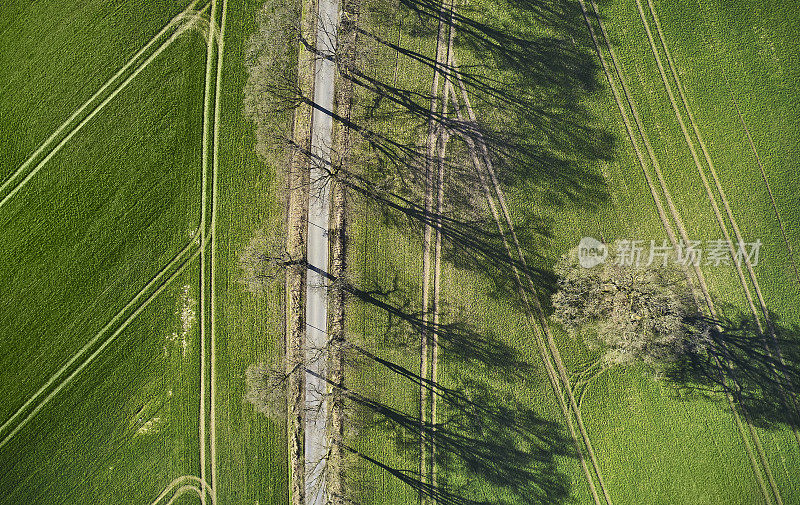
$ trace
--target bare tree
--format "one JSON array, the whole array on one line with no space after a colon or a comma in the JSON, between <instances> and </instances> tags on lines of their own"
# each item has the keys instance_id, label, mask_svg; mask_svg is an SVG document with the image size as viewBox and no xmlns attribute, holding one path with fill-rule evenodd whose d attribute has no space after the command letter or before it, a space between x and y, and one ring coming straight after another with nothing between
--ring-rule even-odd
<instances>
[{"instance_id":1,"label":"bare tree","mask_svg":"<svg viewBox=\"0 0 800 505\"><path fill-rule=\"evenodd\" d=\"M275 422L285 419L286 411L285 393L286 375L285 370L267 365L264 361L251 365L246 369L245 378L247 390L245 398L257 411L266 415Z\"/></svg>"},{"instance_id":2,"label":"bare tree","mask_svg":"<svg viewBox=\"0 0 800 505\"><path fill-rule=\"evenodd\" d=\"M286 248L283 238L273 234L268 235L263 229L259 229L239 256L238 261L242 274L240 281L250 293L261 296L273 282L284 274L284 268L294 263Z\"/></svg>"},{"instance_id":3,"label":"bare tree","mask_svg":"<svg viewBox=\"0 0 800 505\"><path fill-rule=\"evenodd\" d=\"M555 271L558 276L558 290L552 297L555 318L573 335L584 334L605 349L605 359L611 363L628 363L634 361L642 361L655 368L662 369L683 358L698 347L707 344L710 328L702 317L687 283L686 271L679 265L622 265L612 256L600 265L588 268L579 265L577 249L573 249L556 264Z\"/></svg>"},{"instance_id":4,"label":"bare tree","mask_svg":"<svg viewBox=\"0 0 800 505\"><path fill-rule=\"evenodd\" d=\"M260 157L266 158L270 150L291 135L290 129L275 131L276 123L274 119L276 113L286 117L283 123L288 125L290 114L302 96L297 77L297 42L301 39L299 20L299 6L297 2L267 2L256 15L257 30L249 37L246 47L245 62L248 72L248 79L244 89L243 105L245 116L251 120L255 127L255 150Z\"/></svg>"}]
</instances>

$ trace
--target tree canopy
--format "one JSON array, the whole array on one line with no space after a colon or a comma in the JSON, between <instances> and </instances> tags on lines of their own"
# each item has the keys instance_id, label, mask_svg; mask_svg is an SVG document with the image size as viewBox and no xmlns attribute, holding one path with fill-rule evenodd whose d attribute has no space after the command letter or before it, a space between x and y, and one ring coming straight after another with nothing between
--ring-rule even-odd
<instances>
[{"instance_id":1,"label":"tree canopy","mask_svg":"<svg viewBox=\"0 0 800 505\"><path fill-rule=\"evenodd\" d=\"M699 310L687 281L686 269L679 265L622 265L611 255L605 262L590 268L579 265L577 249L573 249L556 263L555 272L558 277L558 289L552 298L554 317L572 335L584 335L604 349L606 359L612 363L627 363L640 360L655 368L662 368L705 345L708 340L709 328Z\"/></svg>"}]
</instances>

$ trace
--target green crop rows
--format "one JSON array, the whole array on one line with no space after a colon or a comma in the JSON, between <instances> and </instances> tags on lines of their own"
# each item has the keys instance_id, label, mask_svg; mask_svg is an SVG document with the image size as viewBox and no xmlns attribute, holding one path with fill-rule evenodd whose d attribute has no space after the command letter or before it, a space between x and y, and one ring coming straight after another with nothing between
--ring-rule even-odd
<instances>
[{"instance_id":1,"label":"green crop rows","mask_svg":"<svg viewBox=\"0 0 800 505\"><path fill-rule=\"evenodd\" d=\"M280 363L284 306L280 277L259 297L245 289L239 264L242 252L258 234L283 240L286 154L260 145L243 104L261 0L233 1L6 1L0 8L0 390L0 503L200 503L285 503L289 488L284 420L263 415L246 402L245 369L256 362ZM453 171L445 174L445 214L451 234L443 240L441 272L437 426L427 436L436 441L436 489L419 472L420 332L423 269L421 163L397 147L424 145L438 26L437 3L373 1L362 6L351 120L368 128L372 143L355 141L350 169L383 193L348 192L347 315L348 358L345 384L352 395L347 414L347 485L356 503L417 503L420 488L448 503L789 504L799 500L800 435L765 412L739 410L719 389L703 393L655 379L644 367L603 367L599 352L521 302L507 262L514 243L498 232L464 143L454 136L446 149ZM673 232L708 241L728 235L763 243L759 264L740 273L732 266L701 266L700 276L721 315L753 317L766 326L762 302L775 326L797 339L800 242L797 176L800 60L798 11L782 2L625 0L594 2L513 2L470 0L456 3L454 49L476 112L512 162L498 162L500 184L547 316L551 265L582 238L664 240ZM273 114L261 127L287 132L287 114ZM266 12L278 12L281 0L268 0ZM401 162L377 148L391 145Z\"/></svg>"},{"instance_id":2,"label":"green crop rows","mask_svg":"<svg viewBox=\"0 0 800 505\"><path fill-rule=\"evenodd\" d=\"M733 2L655 2L654 7L696 126L708 150L726 201L722 200L695 138L694 145L728 232L735 238L726 203L744 240L764 242L754 276L773 321L786 329L797 323L798 282L788 250L798 248L796 178L790 171L796 152L797 88L796 12L768 1L755 5ZM647 370L627 367L599 368L596 352L564 335L556 325L550 325L580 405L580 411L609 495L614 503L791 503L800 493L793 475L800 461L800 448L791 428L751 415L751 428L741 414L736 415L720 391L705 396L655 381ZM560 189L521 184L510 186L505 194L517 223L528 223L531 212L549 223L550 234L536 239L534 255L545 269L586 235L612 242L616 239L664 240L668 238L600 62L596 58L598 90L583 99L595 121L615 139L608 158L585 167L587 178L598 173L608 198L592 207L588 193L555 205L547 196ZM673 110L635 2L601 2L601 19L674 204L690 239L723 239L724 235ZM444 318L470 321L478 335L495 337L528 359L525 379L509 382L505 367L493 371L488 362L474 369L445 352L438 376L441 386L459 388L467 376L494 393L498 403L521 404L557 425L565 438L568 432L521 309L499 298L487 276L454 266L446 259L442 270ZM354 228L350 262L367 289L382 289L397 306L419 309L422 276L420 230L408 237L367 207L352 210ZM364 458L358 464L366 476L360 488L365 503L399 503L414 500L417 492L392 469L415 473L419 451L395 421L359 409L357 419L366 416L352 443L386 468ZM419 360L411 335L398 340L398 318L375 304L353 302L351 332L384 359L418 374ZM358 364L353 386L411 417L418 416L418 388L406 376L387 374L382 365ZM467 499L529 504L538 500L508 492L502 483L444 460L438 470ZM729 314L751 314L745 289L734 266L701 268L716 304ZM559 458L555 469L539 464L570 483L567 497L553 493L541 502L594 502L575 455ZM399 81L422 94L429 92L431 68L399 57ZM683 107L646 0L641 4L678 106ZM435 55L435 22L431 22L421 42L401 30L406 49ZM469 3L462 9L468 19L502 18L503 10L488 2ZM394 52L376 57L375 75L394 76ZM469 36L457 36L455 50L465 66L484 63L470 60ZM591 23L609 66L612 60L591 6L586 2ZM737 111L738 106L764 168L763 177ZM596 51L585 24L573 37ZM747 288L760 315L755 284L744 270ZM684 109L679 108L691 136L694 132ZM654 179L656 190L664 201L659 181ZM458 182L451 180L444 187L455 189ZM491 420L482 427L492 434ZM677 225L667 209L667 222Z\"/></svg>"},{"instance_id":3,"label":"green crop rows","mask_svg":"<svg viewBox=\"0 0 800 505\"><path fill-rule=\"evenodd\" d=\"M273 164L256 159L252 125L242 117L245 47L259 3L193 2L92 2L77 5L73 2L6 2L0 10L1 85L0 128L1 223L0 326L3 371L0 446L1 503L167 503L194 503L215 495L220 502L277 502L285 493L284 428L244 404L244 369L252 363L270 360L277 347L280 292L256 299L239 283L238 256L256 230L281 223ZM217 38L208 39L210 18L216 31L224 24L237 26L225 38L227 56Z\"/></svg>"}]
</instances>

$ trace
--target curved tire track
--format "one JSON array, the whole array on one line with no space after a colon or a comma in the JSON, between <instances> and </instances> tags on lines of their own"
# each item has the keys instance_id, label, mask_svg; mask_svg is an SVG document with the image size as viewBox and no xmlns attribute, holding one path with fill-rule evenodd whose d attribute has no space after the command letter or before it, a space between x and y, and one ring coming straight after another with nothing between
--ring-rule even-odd
<instances>
[{"instance_id":1,"label":"curved tire track","mask_svg":"<svg viewBox=\"0 0 800 505\"><path fill-rule=\"evenodd\" d=\"M165 505L171 505L184 494L189 491L194 492L204 501L206 496L211 497L212 504L215 499L215 494L210 485L198 477L191 475L183 475L173 480L159 495L150 505L159 505L173 493L171 498L167 501ZM192 484L183 484L186 482L192 482Z\"/></svg>"},{"instance_id":2,"label":"curved tire track","mask_svg":"<svg viewBox=\"0 0 800 505\"><path fill-rule=\"evenodd\" d=\"M217 28L213 15L209 21L209 48L215 39L217 43L217 69L214 111L214 141L212 167L212 188L211 230L210 237L205 237L206 214L201 215L201 221L197 231L202 237L200 244L193 240L188 244L119 312L77 353L38 391L0 427L0 434L41 396L107 333L125 312L131 309L142 296L155 285L164 274L183 259L183 263L148 297L141 303L116 331L112 334L69 375L54 388L0 443L0 448L10 441L39 411L110 344L174 279L178 277L193 260L204 253L208 244L213 243L214 237L217 170L218 166L217 142L219 129L222 52L224 48L224 28L226 15L227 1L223 0L221 28ZM56 150L61 149L66 141L101 109L180 35L194 26L207 6L192 16L191 20L181 27L97 107L83 120L56 146ZM211 434L211 467L212 479L216 479L214 400L214 359L213 276L211 287L212 306L211 379L212 383L210 396L211 412L210 428ZM216 500L214 490L203 478L186 476L175 480L193 478L202 483L203 489L211 492L204 492L195 486L182 486L187 491L196 491L204 504L208 494L212 503ZM75 117L111 83L116 77L105 84L95 95L51 136L30 159L41 153L49 142L68 126L69 122ZM148 47L167 31L171 24L177 22L196 2L178 16L120 70L119 74L135 62ZM28 175L18 187L4 199L3 203L10 199L36 172ZM202 198L203 213L206 212L206 192L204 187ZM167 505L173 503L183 492L177 492ZM36 167L35 172L55 153L52 153ZM166 495L170 489L180 483L174 481L162 495ZM208 162L202 165L205 182ZM205 439L200 438L201 454L205 446ZM204 149L204 160L208 159L208 150ZM212 244L212 276L213 272L213 248ZM184 257L194 249L189 258ZM201 417L200 426L206 422ZM204 367L200 375L206 375ZM204 137L209 135L206 129ZM154 503L161 500L161 495ZM4 187L11 181L7 180ZM21 167L20 172L26 167Z\"/></svg>"}]
</instances>

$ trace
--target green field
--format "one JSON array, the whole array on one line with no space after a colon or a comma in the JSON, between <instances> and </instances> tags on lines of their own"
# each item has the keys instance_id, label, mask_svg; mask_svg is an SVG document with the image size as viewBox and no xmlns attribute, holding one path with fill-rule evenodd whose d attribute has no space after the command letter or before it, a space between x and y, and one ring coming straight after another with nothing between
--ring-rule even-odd
<instances>
[{"instance_id":1,"label":"green field","mask_svg":"<svg viewBox=\"0 0 800 505\"><path fill-rule=\"evenodd\" d=\"M351 138L343 179L348 184L346 301L346 490L357 504L445 504L790 504L800 502L800 433L768 405L776 391L748 376L765 406L737 404L721 392L657 379L643 366L606 366L589 341L571 337L551 318L552 265L586 235L604 240L731 239L763 243L757 266L703 265L691 276L698 296L714 300L706 315L746 319L795 343L800 322L800 211L796 170L800 101L800 16L792 6L771 0L661 0L518 2L471 0L455 3L453 51L482 135L476 136L455 72L450 75L461 121L452 102L442 120L453 131L444 153L441 261L437 294L424 275L425 166L425 147L441 2L377 0L346 4L359 29L353 67L336 84L352 87ZM274 89L293 84L297 47L287 38L271 45L263 42L301 3L276 0L126 1L11 1L0 6L0 343L0 503L285 504L290 488L285 419L260 413L246 400L246 368L259 362L282 366L285 292L280 273L255 295L243 280L242 253L261 236L272 247L285 239L288 153L277 140L291 130L290 111L272 111ZM476 170L461 132L487 143L498 181ZM421 334L438 339L438 373L431 383L420 377ZM421 384L436 397L436 419L420 425ZM438 326L431 325L422 295L438 299ZM432 473L420 475L420 447L436 457ZM268 104L254 113L247 100ZM266 54L275 60L259 73Z\"/></svg>"},{"instance_id":2,"label":"green field","mask_svg":"<svg viewBox=\"0 0 800 505\"><path fill-rule=\"evenodd\" d=\"M736 240L726 204L744 241L762 240L760 263L753 267L755 282L743 268L744 284L733 266L703 266L702 271L716 304L726 314L751 314L747 288L759 320L766 326L755 283L775 325L785 329L797 324L798 279L787 250L797 250L797 208L792 199L798 185L790 169L797 146L795 126L798 95L793 84L797 76L796 12L767 2L754 6L733 2L653 2L694 122L689 122L646 1L641 3L667 78L728 233ZM794 474L800 460L800 447L791 429L759 412L749 412L752 428L740 412L735 414L721 392L708 397L653 380L646 369L617 367L600 371L597 354L552 326L555 339L580 405L580 412L610 499L619 503L794 503L800 494ZM573 201L564 197L567 179L541 177L527 184L509 177L506 198L522 234L533 215L548 224L549 235L533 236L526 251L545 269L586 235L612 242L616 239L664 240L668 238L599 59L595 59L598 89L581 99L593 120L585 124L608 131L614 139L608 159L579 158L576 163L590 181L593 173L601 176L606 199L597 203L588 183ZM561 427L562 440L569 442L568 431L533 342L533 332L519 306L498 296L489 269L472 273L461 257L467 246L449 255L446 238L441 301L445 322L467 321L482 339L498 339L526 358L531 370L522 381L503 380L512 372L480 354L467 364L459 352L443 350L439 384L467 392L481 387L524 412L525 407ZM679 125L634 2L602 2L601 19L678 216L691 239L722 239L723 233ZM420 310L423 247L420 227L387 226L380 213L354 205L351 262L363 289L389 293L382 300L409 313ZM415 499L417 492L393 469L414 473L419 455L412 431L372 413L363 427L354 428L354 444L374 460L359 463L368 476L357 481L365 501L401 503ZM510 503L594 502L574 453L552 466L540 461L539 467L569 481L567 497L555 485L546 496L509 492L502 483L461 464L457 453L439 463L440 479L465 500L506 500ZM353 301L352 336L386 360L419 374L418 334L379 304ZM353 385L413 418L418 415L418 388L406 377L387 373L384 365L358 363ZM429 92L431 69L399 57L399 83L422 94ZM384 38L405 41L405 49L435 56L435 22L431 20L422 42L402 30ZM484 2L462 7L467 20L503 22L504 9ZM463 66L480 65L486 60L471 60L470 36L457 32L455 50ZM375 74L389 80L394 76L395 53L378 50ZM725 201L717 188L691 124L698 129L712 161ZM607 64L612 61L590 3L586 5ZM459 198L460 172L445 180L445 198ZM648 170L653 170L628 104L623 100ZM586 23L572 37L596 54ZM494 433L492 420L486 419L476 447ZM762 175L741 121L748 127L763 167ZM491 118L496 112L490 99L474 98ZM659 181L653 177L656 194L667 202ZM678 226L664 202L668 224ZM515 77L514 71L489 75ZM620 78L609 68L617 87Z\"/></svg>"},{"instance_id":3,"label":"green field","mask_svg":"<svg viewBox=\"0 0 800 505\"><path fill-rule=\"evenodd\" d=\"M278 503L285 494L285 441L281 424L266 418L244 402L244 369L252 363L271 360L279 343L280 291L255 298L240 283L239 255L256 231L283 221L273 160L255 156L253 125L243 116L242 89L247 78L246 47L260 3L194 2L9 2L0 9L3 98L0 105L2 202L0 336L3 352L0 470L4 503L195 503L212 501ZM216 27L237 27L209 41L209 18Z\"/></svg>"}]
</instances>

